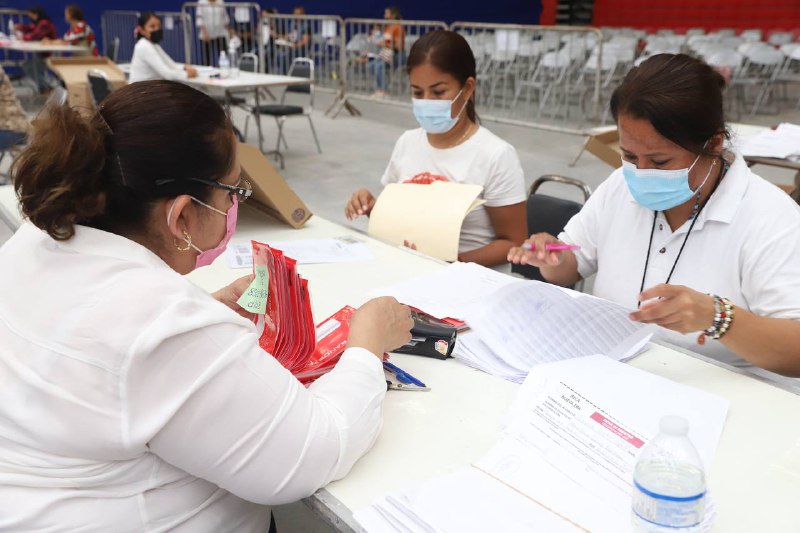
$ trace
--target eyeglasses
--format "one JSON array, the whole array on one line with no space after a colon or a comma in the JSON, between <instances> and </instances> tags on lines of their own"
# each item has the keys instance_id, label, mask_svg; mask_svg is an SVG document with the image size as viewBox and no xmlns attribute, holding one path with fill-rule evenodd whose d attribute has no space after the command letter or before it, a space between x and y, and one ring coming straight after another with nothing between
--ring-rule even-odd
<instances>
[{"instance_id":1,"label":"eyeglasses","mask_svg":"<svg viewBox=\"0 0 800 533\"><path fill-rule=\"evenodd\" d=\"M252 194L252 187L249 181L241 177L236 185L230 185L216 181L197 178L186 178L186 180L198 182L202 184L227 191L232 195L236 195L239 203L245 202ZM183 180L169 179L164 179L162 180L156 180L155 184L157 187Z\"/></svg>"}]
</instances>

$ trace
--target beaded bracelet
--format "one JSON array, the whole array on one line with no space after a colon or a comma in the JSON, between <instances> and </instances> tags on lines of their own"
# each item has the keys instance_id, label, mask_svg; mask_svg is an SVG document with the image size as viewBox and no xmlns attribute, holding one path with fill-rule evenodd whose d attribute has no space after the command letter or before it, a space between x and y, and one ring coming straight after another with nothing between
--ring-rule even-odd
<instances>
[{"instance_id":1,"label":"beaded bracelet","mask_svg":"<svg viewBox=\"0 0 800 533\"><path fill-rule=\"evenodd\" d=\"M713 297L715 309L713 324L699 335L698 340L698 344L704 344L707 336L717 341L724 336L730 328L735 316L735 311L734 306L730 300L716 295L710 295Z\"/></svg>"}]
</instances>

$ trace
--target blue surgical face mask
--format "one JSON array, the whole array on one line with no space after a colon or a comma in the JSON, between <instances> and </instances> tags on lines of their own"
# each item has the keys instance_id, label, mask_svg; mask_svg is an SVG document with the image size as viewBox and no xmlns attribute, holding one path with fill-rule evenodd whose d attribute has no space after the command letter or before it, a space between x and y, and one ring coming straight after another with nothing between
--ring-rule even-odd
<instances>
[{"instance_id":1,"label":"blue surgical face mask","mask_svg":"<svg viewBox=\"0 0 800 533\"><path fill-rule=\"evenodd\" d=\"M412 99L413 109L414 116L420 125L427 133L436 134L446 133L452 129L458 121L466 106L466 101L455 118L451 117L452 111L452 106L463 92L463 88L453 100Z\"/></svg>"},{"instance_id":2,"label":"blue surgical face mask","mask_svg":"<svg viewBox=\"0 0 800 533\"><path fill-rule=\"evenodd\" d=\"M689 185L689 173L701 156L699 154L690 167L676 170L648 169L640 169L630 162L622 161L623 174L630 192L634 199L642 206L654 211L665 211L686 202L703 187L711 173L712 165L703 181L697 189L692 190Z\"/></svg>"}]
</instances>

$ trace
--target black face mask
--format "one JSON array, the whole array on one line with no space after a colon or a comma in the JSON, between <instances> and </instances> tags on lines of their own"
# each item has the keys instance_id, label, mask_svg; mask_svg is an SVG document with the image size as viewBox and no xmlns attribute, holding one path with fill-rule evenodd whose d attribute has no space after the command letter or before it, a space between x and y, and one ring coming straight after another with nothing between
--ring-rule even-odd
<instances>
[{"instance_id":1,"label":"black face mask","mask_svg":"<svg viewBox=\"0 0 800 533\"><path fill-rule=\"evenodd\" d=\"M149 40L154 44L159 44L163 39L163 29L157 29L159 30L155 30L150 33L150 38Z\"/></svg>"}]
</instances>

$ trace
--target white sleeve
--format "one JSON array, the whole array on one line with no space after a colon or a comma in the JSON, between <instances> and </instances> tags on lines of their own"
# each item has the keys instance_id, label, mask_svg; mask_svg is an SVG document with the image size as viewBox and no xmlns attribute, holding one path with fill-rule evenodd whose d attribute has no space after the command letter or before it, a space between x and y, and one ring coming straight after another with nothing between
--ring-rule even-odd
<instances>
[{"instance_id":1,"label":"white sleeve","mask_svg":"<svg viewBox=\"0 0 800 533\"><path fill-rule=\"evenodd\" d=\"M572 217L565 227L563 232L557 237L563 242L580 246L580 250L574 252L577 262L578 273L584 280L597 272L599 239L600 231L604 223L605 217L613 216L613 212L606 211L606 197L609 193L614 178L613 174L603 182L590 197L578 213Z\"/></svg>"},{"instance_id":2,"label":"white sleeve","mask_svg":"<svg viewBox=\"0 0 800 533\"><path fill-rule=\"evenodd\" d=\"M133 63L141 62L149 69L157 74L160 79L176 81L188 79L185 71L181 68L175 68L166 61L155 46L148 43L142 43L145 45L137 45L135 49Z\"/></svg>"},{"instance_id":3,"label":"white sleeve","mask_svg":"<svg viewBox=\"0 0 800 533\"><path fill-rule=\"evenodd\" d=\"M514 148L509 144L504 144L503 148L495 155L491 165L491 173L484 189L483 197L486 207L501 207L520 203L526 201L524 174L519 158Z\"/></svg>"},{"instance_id":4,"label":"white sleeve","mask_svg":"<svg viewBox=\"0 0 800 533\"><path fill-rule=\"evenodd\" d=\"M206 24L204 19L206 15L205 14L207 8L202 6L198 6L196 10L196 27L199 28L204 27Z\"/></svg>"},{"instance_id":5,"label":"white sleeve","mask_svg":"<svg viewBox=\"0 0 800 533\"><path fill-rule=\"evenodd\" d=\"M147 442L152 453L186 472L209 481L246 500L272 506L299 500L347 473L353 465L374 443L382 424L381 407L387 389L380 360L364 349L348 348L335 368L306 390L282 365L258 347L255 329L237 322L234 315L228 323L209 324L198 329L198 317L183 313L196 309L177 303L182 312L164 314L141 337L126 374L124 393L128 412L122 433L132 442Z\"/></svg>"},{"instance_id":6,"label":"white sleeve","mask_svg":"<svg viewBox=\"0 0 800 533\"><path fill-rule=\"evenodd\" d=\"M767 202L762 216L751 222L752 235L745 243L740 252L742 293L751 311L759 316L800 320L800 217L797 213L797 206L788 198L781 197L779 202Z\"/></svg>"},{"instance_id":7,"label":"white sleeve","mask_svg":"<svg viewBox=\"0 0 800 533\"><path fill-rule=\"evenodd\" d=\"M400 182L402 178L400 172L399 161L405 152L407 132L400 136L393 149L391 157L380 183L385 186L391 183L396 183Z\"/></svg>"}]
</instances>

